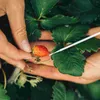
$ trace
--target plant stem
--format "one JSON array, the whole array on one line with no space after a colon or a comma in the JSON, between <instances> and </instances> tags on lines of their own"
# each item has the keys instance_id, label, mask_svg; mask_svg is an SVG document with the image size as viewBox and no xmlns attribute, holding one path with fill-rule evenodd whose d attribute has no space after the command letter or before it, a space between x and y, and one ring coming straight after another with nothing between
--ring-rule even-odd
<instances>
[{"instance_id":1,"label":"plant stem","mask_svg":"<svg viewBox=\"0 0 100 100\"><path fill-rule=\"evenodd\" d=\"M6 88L7 84L7 79L5 71L4 72L3 68L1 68L3 74L4 80L4 90Z\"/></svg>"},{"instance_id":2,"label":"plant stem","mask_svg":"<svg viewBox=\"0 0 100 100\"><path fill-rule=\"evenodd\" d=\"M4 90L6 88L7 82L6 74L4 70L2 69L4 68L1 68L4 78Z\"/></svg>"},{"instance_id":3,"label":"plant stem","mask_svg":"<svg viewBox=\"0 0 100 100\"><path fill-rule=\"evenodd\" d=\"M0 68L2 71L4 79L4 90L6 88L7 82L6 74L3 68L2 69L1 61L0 59Z\"/></svg>"},{"instance_id":4,"label":"plant stem","mask_svg":"<svg viewBox=\"0 0 100 100\"><path fill-rule=\"evenodd\" d=\"M38 77L27 75L26 74L27 77L32 78L36 78Z\"/></svg>"},{"instance_id":5,"label":"plant stem","mask_svg":"<svg viewBox=\"0 0 100 100\"><path fill-rule=\"evenodd\" d=\"M13 84L16 78L19 74L21 70L22 69L16 68L15 69L13 73L9 79L8 78L8 83Z\"/></svg>"}]
</instances>

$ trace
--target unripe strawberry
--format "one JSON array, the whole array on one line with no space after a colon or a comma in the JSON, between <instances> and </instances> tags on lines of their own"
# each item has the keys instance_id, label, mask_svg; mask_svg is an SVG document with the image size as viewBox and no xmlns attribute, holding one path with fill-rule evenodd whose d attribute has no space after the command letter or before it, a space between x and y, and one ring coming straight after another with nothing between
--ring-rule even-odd
<instances>
[{"instance_id":1,"label":"unripe strawberry","mask_svg":"<svg viewBox=\"0 0 100 100\"><path fill-rule=\"evenodd\" d=\"M45 46L41 45L36 45L32 48L32 52L34 56L41 57L48 56L49 55L49 51L48 50Z\"/></svg>"}]
</instances>

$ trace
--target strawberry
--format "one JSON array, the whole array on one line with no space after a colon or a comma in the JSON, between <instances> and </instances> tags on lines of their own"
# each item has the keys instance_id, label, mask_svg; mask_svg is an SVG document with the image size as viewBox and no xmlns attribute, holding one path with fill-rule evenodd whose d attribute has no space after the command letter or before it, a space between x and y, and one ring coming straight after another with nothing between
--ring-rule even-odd
<instances>
[{"instance_id":1,"label":"strawberry","mask_svg":"<svg viewBox=\"0 0 100 100\"><path fill-rule=\"evenodd\" d=\"M48 56L49 55L49 51L48 50L45 46L41 45L36 45L32 48L32 52L34 56L41 57Z\"/></svg>"}]
</instances>

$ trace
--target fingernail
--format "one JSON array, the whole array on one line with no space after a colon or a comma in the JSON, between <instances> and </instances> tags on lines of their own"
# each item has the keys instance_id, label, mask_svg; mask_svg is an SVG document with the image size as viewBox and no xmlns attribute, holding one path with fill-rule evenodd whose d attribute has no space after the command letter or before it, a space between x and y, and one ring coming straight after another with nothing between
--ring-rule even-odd
<instances>
[{"instance_id":1,"label":"fingernail","mask_svg":"<svg viewBox=\"0 0 100 100\"><path fill-rule=\"evenodd\" d=\"M27 52L31 52L31 50L30 46L28 42L28 40L23 40L22 43L22 49Z\"/></svg>"}]
</instances>

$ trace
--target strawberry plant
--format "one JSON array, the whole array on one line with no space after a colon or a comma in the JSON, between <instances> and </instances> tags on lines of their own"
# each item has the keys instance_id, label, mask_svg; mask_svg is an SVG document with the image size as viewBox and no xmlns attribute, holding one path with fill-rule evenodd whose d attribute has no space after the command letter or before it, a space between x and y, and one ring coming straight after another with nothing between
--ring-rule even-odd
<instances>
[{"instance_id":1,"label":"strawberry plant","mask_svg":"<svg viewBox=\"0 0 100 100\"><path fill-rule=\"evenodd\" d=\"M52 52L54 52L77 41L86 37L87 37L87 33L89 29L93 27L100 26L100 1L98 0L67 0L25 0L25 16L26 26L28 38L30 42L37 41L38 41L41 36L41 30L47 30L51 32L52 34L53 41L56 45ZM11 97L11 100L42 100L40 99L47 100L100 100L100 81L97 81L93 83L86 85L82 85L76 84L69 82L56 81L52 80L42 79L41 77L29 75L24 73L17 70L17 74L16 71L15 71L8 82L10 81L10 83L11 84L7 84L7 91L8 96L7 96L5 91L2 87L1 85L0 90L0 100L9 100ZM68 49L56 54L52 55L51 58L53 61L54 67L57 68L60 73L67 74L75 76L82 76L83 72L84 72L84 68L86 61L86 53L90 54L96 52L97 52L100 47L100 40L96 38L94 38ZM46 56L50 54L49 53L48 49L41 45L34 45L32 49L33 56L40 57ZM3 61L2 62L3 66L11 66ZM7 27L8 29L6 30L9 30L8 26L4 25L3 28ZM37 59L38 63L40 61L38 57ZM5 72L9 74L8 70ZM11 40L11 36L7 36L10 37Z\"/></svg>"},{"instance_id":2,"label":"strawberry plant","mask_svg":"<svg viewBox=\"0 0 100 100\"><path fill-rule=\"evenodd\" d=\"M79 0L74 1L71 3L67 4L66 5L64 0L55 0L48 2L45 0L41 0L35 1L37 0L32 0L28 1L26 0L26 23L29 40L31 41L37 40L41 35L40 29L41 30L48 30L52 32L53 41L56 43L56 46L53 52L67 45L75 42L87 36L86 35L86 34L91 26L92 25L86 24L90 21L85 22L84 20L84 25L81 21L81 15L80 16L76 14L75 16L74 13L74 9L72 10L72 14L69 14L69 9L70 11L71 7L75 6L79 7L79 10L81 10L85 13L92 10L93 8L94 7L99 9L99 8L94 6L90 0L87 1L85 9L84 6L84 2L83 2ZM95 38L80 44L70 49L64 51L60 53L56 54L52 56L52 59L54 62L55 67L62 73L67 74L78 76L81 76L84 71L85 58L83 54L85 51L89 52L93 51L96 52L100 46L99 41L99 40ZM66 7L66 9L67 11L53 15L52 14L52 9L56 7L59 7L59 9L63 10L62 7ZM96 14L96 12L92 12L90 13ZM95 20L97 17L93 19ZM70 7L68 6L73 5ZM77 11L76 11L76 12L80 13ZM50 14L51 16L48 15ZM85 21L85 16L84 19ZM84 45L87 44L89 45ZM67 1L66 3L68 3ZM81 13L81 11L79 12ZM92 46L91 44L92 42ZM66 53L66 57L65 55ZM91 22L92 24L92 21Z\"/></svg>"}]
</instances>

